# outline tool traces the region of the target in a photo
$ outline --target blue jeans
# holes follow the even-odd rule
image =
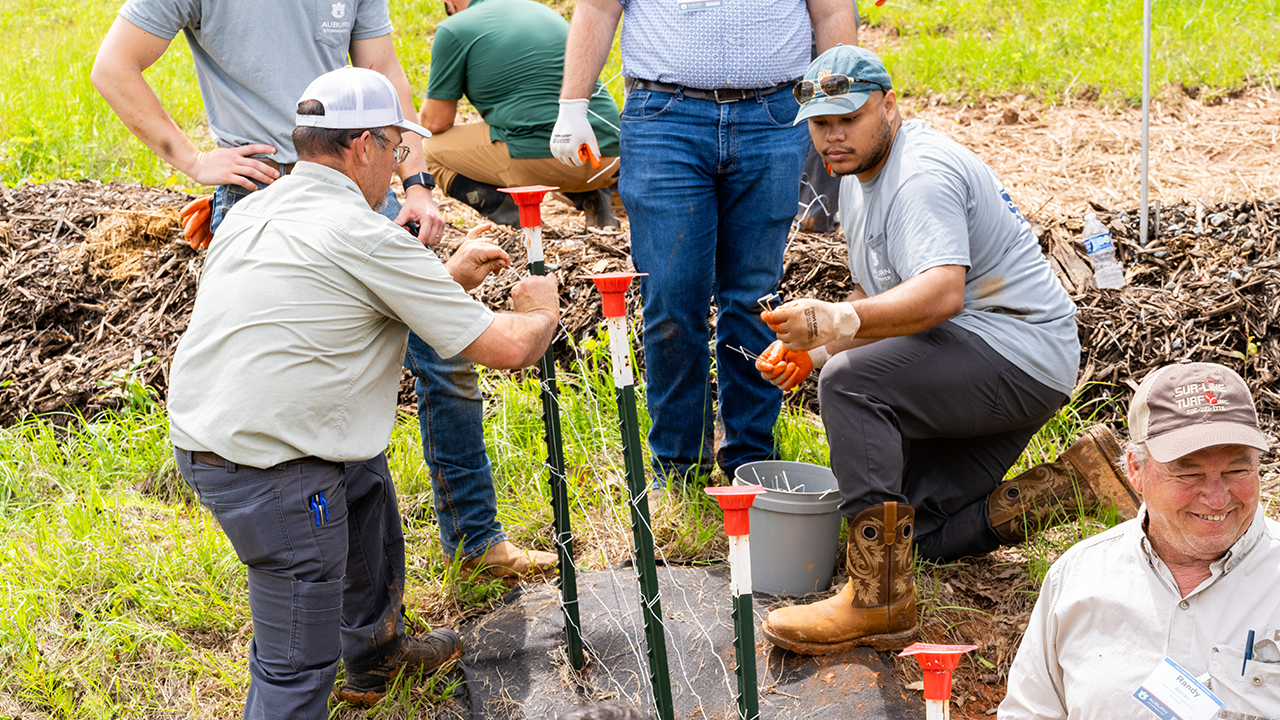
[[[444,360],[415,333],[410,332],[404,365],[414,376],[424,457],[430,469],[433,497],[443,554],[451,559],[462,548],[462,559],[477,557],[494,544],[506,539],[501,523],[496,519],[497,503],[482,427],[483,400],[478,387],[478,373],[474,365],[461,355]],[[219,186],[215,191],[211,212],[211,229],[215,230],[229,207],[249,193],[239,186]],[[388,202],[381,214],[393,220],[402,207],[393,192],[388,191]]]
[[[726,433],[714,459],[730,478],[739,465],[776,456],[773,432],[782,396],[736,348],[759,354],[776,338],[759,317],[758,298],[776,291],[782,278],[785,243],[797,208],[800,177],[809,140],[806,126],[791,127],[799,106],[786,89],[769,95],[725,104],[648,90],[631,91],[622,112],[620,194],[630,219],[632,256],[641,277],[648,410],[654,422],[648,438],[659,480],[671,475],[706,474],[711,470],[714,427],[710,381],[711,362],[709,312],[713,297],[718,309],[714,336],[719,415]]]
[[[249,601],[254,631],[249,653],[250,682],[244,710],[246,720],[289,718],[325,720],[340,657],[350,672],[374,666],[397,649],[405,633],[402,601],[405,572],[404,543],[395,491],[384,454],[363,462],[335,463],[320,461],[267,469],[227,464],[209,465],[195,462],[186,451],[174,449],[179,472],[217,520],[248,572]],[[323,508],[312,504],[322,497]]]

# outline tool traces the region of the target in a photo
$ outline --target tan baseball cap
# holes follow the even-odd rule
[[[1132,441],[1145,443],[1151,457],[1160,462],[1169,462],[1202,449],[1218,445],[1245,445],[1265,452],[1269,449],[1266,439],[1259,427],[1255,406],[1247,386],[1239,375],[1227,367],[1213,363],[1184,362],[1154,370],[1141,383],[1133,399],[1129,412],[1129,427]]]

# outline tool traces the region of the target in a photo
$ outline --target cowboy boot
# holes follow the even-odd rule
[[[822,655],[840,652],[859,646],[869,646],[880,651],[901,649],[910,643],[918,630],[915,596],[913,548],[914,512],[911,506],[890,502],[864,509],[850,523],[846,566],[850,579],[836,596],[809,605],[785,607],[771,611],[762,624],[762,635],[777,646],[805,655]]]
[[[1081,437],[1054,462],[1038,465],[997,487],[988,497],[988,520],[1005,543],[1015,544],[1025,541],[1027,535],[1074,519],[1083,511],[1100,506],[1110,506],[1127,519],[1136,517],[1141,499],[1115,464],[1121,453],[1120,445],[1111,430],[1103,425],[1095,425],[1085,430]]]

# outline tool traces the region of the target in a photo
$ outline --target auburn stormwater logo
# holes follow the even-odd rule
[[[340,19],[345,16],[346,8],[345,3],[335,3],[331,5],[331,13],[333,18]]]

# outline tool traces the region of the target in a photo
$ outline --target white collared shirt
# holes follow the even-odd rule
[[[1048,719],[1150,720],[1153,716],[1131,696],[1139,685],[1166,655],[1197,676],[1225,703],[1218,717],[1280,719],[1280,524],[1265,517],[1260,508],[1246,533],[1210,568],[1211,576],[1183,598],[1169,569],[1154,552],[1143,529],[1146,505],[1136,518],[1072,547],[1050,568],[1010,672],[1007,695],[998,712],[999,720]],[[1255,631],[1254,658],[1245,665],[1244,652],[1249,630]]]

